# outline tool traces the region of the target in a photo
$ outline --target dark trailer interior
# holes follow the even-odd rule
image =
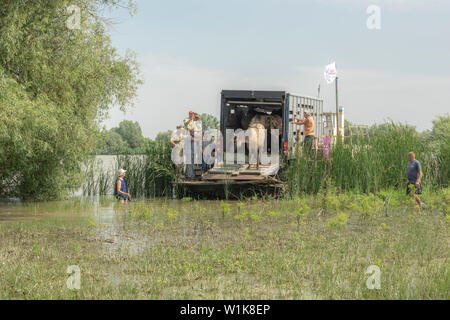
[[[280,152],[284,145],[283,142],[287,140],[288,131],[289,108],[286,103],[286,91],[260,91],[238,90],[223,90],[221,94],[221,103],[220,130],[223,136],[223,146],[226,146],[226,129],[236,129],[240,128],[244,130],[248,129],[250,122],[254,116],[258,114],[273,115],[278,115],[283,119],[282,131],[279,143],[280,149],[275,152]],[[270,130],[268,130],[267,143],[268,150],[272,152],[270,144],[271,141]]]

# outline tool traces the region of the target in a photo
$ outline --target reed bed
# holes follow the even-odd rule
[[[90,197],[100,195],[109,195],[113,193],[113,181],[114,173],[109,169],[105,169],[102,160],[91,156],[85,164],[82,171],[84,180],[82,187],[82,195]]]
[[[330,153],[330,160],[325,159],[319,152],[315,160],[307,161],[306,156],[298,152],[295,158],[290,164],[287,170],[286,179],[290,196],[294,196],[303,193],[317,193],[328,186],[333,186],[339,191],[355,191],[365,193],[374,193],[392,188],[401,189],[406,187],[406,169],[408,161],[407,154],[412,151],[416,154],[416,158],[421,162],[424,175],[423,182],[425,188],[434,189],[447,187],[450,180],[448,161],[450,154],[448,146],[444,144],[435,145],[426,143],[412,127],[400,124],[391,123],[373,127],[369,136],[358,135],[344,140],[339,139]]]
[[[351,191],[365,193],[376,193],[393,188],[402,191],[406,186],[407,153],[414,151],[417,159],[422,163],[424,175],[423,184],[425,189],[434,190],[449,187],[450,175],[449,165],[450,147],[447,141],[426,141],[413,127],[400,124],[388,123],[371,127],[369,135],[358,134],[344,140],[338,139],[336,144],[331,150],[329,160],[325,159],[320,151],[312,160],[307,160],[305,155],[298,151],[289,163],[284,174],[287,187],[286,197],[294,197],[304,193],[317,194],[325,188],[334,187],[338,192]],[[171,146],[167,143],[159,141],[151,141],[147,146],[145,155],[120,155],[116,157],[115,172],[101,170],[101,163],[92,159],[87,163],[85,173],[86,182],[83,187],[83,194],[87,196],[111,194],[113,190],[115,173],[120,167],[127,170],[126,182],[133,197],[172,197],[174,193],[182,196],[184,190],[176,190],[173,183],[176,179],[174,167],[171,161]],[[224,194],[228,192],[228,185],[224,184]]]
[[[133,197],[144,197],[148,198],[161,197],[168,197],[172,196],[173,190],[173,183],[175,180],[175,175],[174,168],[171,161],[171,153],[172,149],[169,144],[158,141],[152,141],[147,147],[145,155],[125,155],[117,156],[116,161],[116,168],[122,168],[128,171],[125,179]]]

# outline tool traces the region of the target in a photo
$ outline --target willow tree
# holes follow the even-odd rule
[[[8,1],[2,0],[0,7],[0,196],[14,196],[26,199],[51,199],[63,197],[80,182],[80,167],[82,162],[95,146],[99,123],[108,113],[111,106],[117,105],[124,109],[132,104],[137,87],[140,83],[138,68],[132,54],[119,55],[111,43],[108,31],[108,20],[100,16],[104,9],[127,5],[118,0],[46,0]]]

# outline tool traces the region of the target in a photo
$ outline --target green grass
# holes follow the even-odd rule
[[[71,209],[61,203],[40,204],[39,208],[21,207],[21,211],[32,216],[33,212],[49,212],[59,207],[59,216],[43,216],[36,220],[16,222],[10,221],[0,223],[0,298],[5,299],[291,299],[450,299],[450,275],[449,268],[450,236],[450,191],[445,189],[437,193],[425,193],[424,198],[430,206],[427,210],[420,210],[400,192],[385,192],[375,196],[347,193],[300,197],[291,200],[267,201],[250,200],[239,202],[158,200],[132,203],[128,206],[118,204],[88,205]],[[81,291],[70,291],[66,286],[68,265],[78,265],[81,270]],[[381,268],[381,290],[368,290],[365,283],[368,277],[365,272],[371,264]]]

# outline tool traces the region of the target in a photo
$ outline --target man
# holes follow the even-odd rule
[[[192,180],[195,178],[194,161],[194,138],[196,127],[195,116],[195,112],[193,111],[189,111],[189,116],[188,118],[184,120],[184,124],[185,128],[189,133],[190,145],[190,161],[186,161],[186,178]],[[185,142],[188,143],[188,141]]]
[[[407,190],[406,192],[408,196],[411,192],[411,188],[415,188],[414,198],[420,207],[427,207],[421,200],[418,195],[422,194],[422,187],[421,180],[423,176],[421,164],[417,159],[416,161],[414,152],[409,152],[408,157],[409,163],[407,169]]]
[[[297,125],[304,125],[304,150],[308,156],[308,160],[310,159],[313,145],[314,141],[314,121],[310,114],[304,111],[304,115],[305,119],[302,119],[298,121],[292,121],[290,122]],[[297,120],[297,118],[293,119]]]
[[[174,147],[180,143],[184,140],[183,126],[182,125],[178,125],[176,128],[177,130],[173,132],[170,140],[170,144]]]
[[[194,142],[195,146],[194,150],[198,150],[199,151],[195,154],[194,161],[195,165],[196,164],[197,168],[199,168],[198,164],[200,163],[203,164],[203,152],[202,146],[203,146],[202,142],[203,136],[203,131],[202,122],[198,114],[194,112],[194,137],[195,135]]]
[[[115,191],[115,196],[118,201],[119,199],[121,203],[123,203],[129,199],[131,199],[131,195],[127,192],[127,187],[124,178],[126,174],[126,170],[122,169],[119,169],[118,176],[116,180]]]
[[[185,136],[183,131],[183,126],[179,125],[176,128],[177,130],[173,132],[170,140],[170,144],[175,148],[178,145],[183,142]],[[179,179],[181,177],[184,165],[180,163],[181,164],[174,164],[175,168],[176,175]],[[181,157],[183,156],[183,150],[182,147],[178,155]]]
[[[196,126],[195,119],[195,112],[193,111],[189,111],[189,117],[184,120],[184,124],[185,128],[191,135],[192,136],[194,136],[194,131]]]

